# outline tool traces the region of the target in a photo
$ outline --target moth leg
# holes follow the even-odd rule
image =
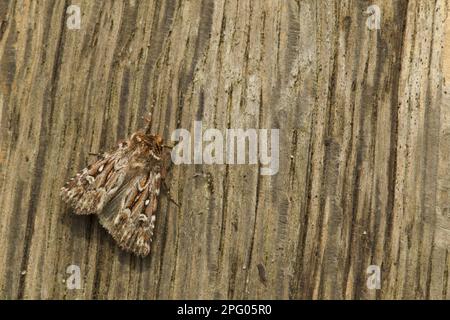
[[[172,167],[171,155],[170,152],[164,152],[162,156],[161,179],[162,177],[162,186],[165,190],[167,194],[170,201],[174,203],[177,207],[180,207],[180,204],[176,201],[174,199],[170,191],[170,187],[167,185],[166,180],[169,171],[171,171]]]
[[[167,184],[165,180],[161,181],[163,182],[162,185],[165,190],[165,192],[166,192],[169,199],[169,201],[173,202],[176,206],[180,208],[180,204],[176,201],[174,199],[170,191],[170,187]]]
[[[168,173],[171,171],[173,163],[172,162],[171,157],[171,153],[169,152],[163,152],[161,162],[162,162],[161,171],[161,176],[163,180],[167,177]]]

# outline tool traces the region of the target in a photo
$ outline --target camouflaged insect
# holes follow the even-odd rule
[[[106,228],[121,248],[141,256],[149,255],[152,237],[155,224],[155,213],[160,192],[161,181],[164,177],[165,170],[163,156],[163,140],[161,136],[149,134],[149,125],[147,130],[137,131],[127,140],[122,142],[112,151],[104,154],[96,161],[83,170],[65,184],[61,191],[63,200],[73,208],[76,214],[82,215],[87,214],[96,214],[102,226]],[[146,119],[150,125],[150,118]]]

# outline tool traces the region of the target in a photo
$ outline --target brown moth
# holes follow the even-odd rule
[[[119,143],[115,149],[102,155],[99,159],[85,168],[73,178],[69,180],[61,190],[63,200],[73,208],[77,215],[96,214],[102,226],[106,228],[121,248],[141,256],[149,255],[155,220],[155,215],[161,182],[165,175],[165,161],[167,157],[163,157],[163,148],[168,146],[164,145],[162,136],[149,134],[150,118],[147,116],[148,128],[144,130],[133,133],[129,139]]]

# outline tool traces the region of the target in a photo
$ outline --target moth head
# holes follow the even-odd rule
[[[157,145],[162,147],[163,143],[163,138],[159,135],[157,134],[152,136],[154,140]]]
[[[131,139],[131,145],[136,149],[138,158],[145,159],[153,159],[160,160],[162,152],[163,146],[163,140],[160,135],[156,135],[148,134],[144,132],[138,131],[131,136],[130,141]]]
[[[133,134],[130,139],[133,144],[140,145],[154,146],[155,145],[162,145],[163,141],[163,138],[159,135],[155,135],[149,134],[139,131]]]
[[[160,157],[162,153],[163,149],[163,137],[157,134],[155,135],[150,135],[148,136],[149,140],[149,145],[150,149],[155,153],[151,155],[157,155],[155,156]]]

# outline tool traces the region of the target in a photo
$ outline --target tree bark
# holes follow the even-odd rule
[[[0,4],[0,147],[0,298],[12,299],[175,299],[196,298],[245,299],[368,299],[449,299],[450,235],[450,104],[447,80],[450,75],[450,58],[446,38],[448,4],[445,0],[377,1],[381,15],[380,29],[368,28],[366,11],[372,1],[294,1],[204,0],[180,1],[64,1],[5,1]],[[204,128],[280,128],[280,171],[274,176],[261,176],[258,165],[174,165],[168,183],[179,208],[161,194],[151,255],[143,259],[121,251],[94,216],[76,216],[60,199],[59,191],[64,182],[94,159],[88,153],[106,151],[144,124],[141,117],[150,110],[153,114],[152,129],[168,141],[175,128],[193,129],[193,120],[201,120]],[[81,9],[81,29],[68,29],[66,8],[75,3]],[[381,267],[381,289],[367,288],[367,269],[371,264]],[[69,264],[81,267],[81,289],[69,290],[67,284]]]

